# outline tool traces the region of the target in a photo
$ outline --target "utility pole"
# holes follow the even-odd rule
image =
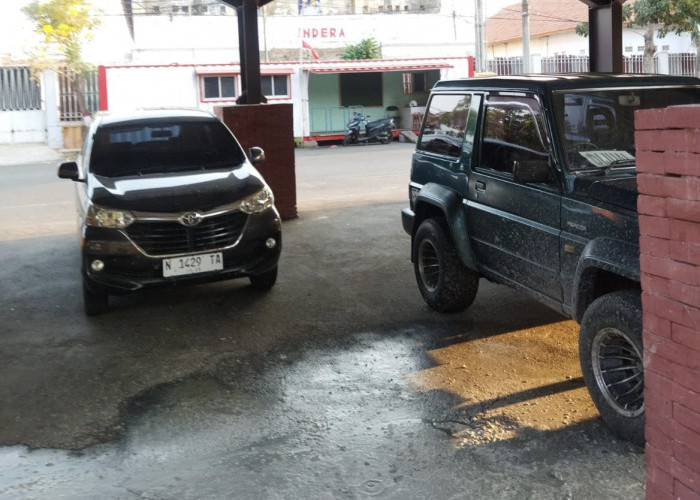
[[[481,73],[486,72],[487,68],[486,61],[486,51],[485,28],[485,20],[483,4],[483,0],[475,0],[475,39],[476,43],[475,52],[475,71]]]
[[[526,74],[531,72],[530,49],[530,36],[529,13],[529,0],[522,0],[522,42],[523,52],[522,56],[523,72]]]

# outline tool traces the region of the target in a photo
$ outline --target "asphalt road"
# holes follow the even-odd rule
[[[71,183],[56,178],[54,164],[0,166],[0,401],[0,498],[7,499],[292,499],[379,498],[402,499],[640,499],[644,497],[644,457],[640,449],[616,439],[600,421],[582,385],[576,351],[576,325],[511,290],[483,282],[475,304],[462,314],[442,315],[430,311],[418,295],[399,212],[405,203],[412,145],[399,144],[297,151],[298,218],[283,223],[284,243],[278,283],[268,294],[253,292],[244,280],[114,298],[111,313],[90,319],[83,315]]]

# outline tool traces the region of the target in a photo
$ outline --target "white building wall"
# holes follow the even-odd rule
[[[42,109],[32,111],[4,111],[0,112],[0,144],[42,143],[46,141],[46,124],[45,113]]]
[[[112,111],[131,110],[141,108],[174,107],[200,107],[198,90],[194,68],[190,66],[149,66],[144,67],[107,67],[108,108]]]
[[[572,31],[543,37],[531,38],[530,55],[542,57],[551,57],[557,55],[588,55],[589,50],[589,39],[578,35]],[[670,53],[694,53],[696,49],[688,34],[677,35],[669,34],[663,38],[655,37],[655,44],[658,51],[664,50]],[[624,28],[623,33],[623,55],[627,56],[643,54],[644,47],[643,30],[632,28]],[[523,55],[522,42],[518,40],[513,42],[490,45],[487,51],[489,60],[499,57],[517,57]]]
[[[381,47],[383,58],[405,58],[474,55],[474,32],[472,27],[462,20],[458,23],[451,16],[408,14],[396,15],[318,16],[273,16],[259,19],[259,44],[263,62],[265,48],[299,50],[299,60],[303,59],[302,39],[317,50],[330,49],[340,49],[368,38],[374,38]],[[134,19],[136,33],[132,55],[132,62],[142,64],[184,64],[229,63],[239,60],[237,21],[235,16],[139,16]]]

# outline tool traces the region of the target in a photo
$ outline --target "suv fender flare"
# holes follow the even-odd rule
[[[456,192],[434,183],[427,183],[418,193],[415,204],[416,208],[416,221],[414,225],[412,239],[421,221],[431,216],[429,206],[440,211],[444,217],[454,244],[456,252],[461,263],[470,270],[477,271],[476,263],[469,242],[466,217],[465,212],[462,206],[463,200]],[[412,260],[416,257],[412,252]]]
[[[581,254],[574,276],[572,301],[573,309],[572,313],[575,320],[580,323],[586,308],[597,296],[601,295],[600,290],[596,290],[596,278],[601,272],[618,277],[626,283],[635,282],[640,284],[640,268],[639,245],[609,238],[595,238],[588,243]],[[602,293],[608,293],[624,287],[607,282]]]

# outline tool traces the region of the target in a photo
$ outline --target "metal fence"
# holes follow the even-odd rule
[[[32,78],[30,67],[19,66],[15,67],[0,67],[0,111],[14,111],[37,110],[41,109],[41,90],[38,82]]]
[[[68,69],[64,69],[59,72],[59,115],[61,121],[82,121],[84,112],[93,113],[99,109],[99,93],[97,72],[92,72],[84,76],[77,75]]]
[[[588,72],[590,67],[590,56],[561,56],[541,58],[541,70],[534,70],[543,74]],[[668,54],[669,74],[677,76],[695,76],[696,55],[691,53]],[[498,75],[514,75],[521,74],[523,66],[521,56],[514,57],[502,57],[487,61],[489,71]],[[644,73],[644,60],[643,55],[623,56],[623,72],[628,73]],[[654,60],[654,73],[659,71],[659,59],[657,55]]]
[[[692,53],[678,53],[674,54],[669,54],[669,69],[671,74],[679,76],[695,76],[696,54]]]
[[[500,57],[487,61],[487,68],[489,72],[499,75],[513,75],[522,74],[523,70],[523,66],[522,57],[518,56],[519,57]]]
[[[542,73],[548,74],[559,73],[577,73],[588,72],[590,67],[590,60],[589,56],[560,55],[546,58],[542,58],[541,62],[542,66]]]

